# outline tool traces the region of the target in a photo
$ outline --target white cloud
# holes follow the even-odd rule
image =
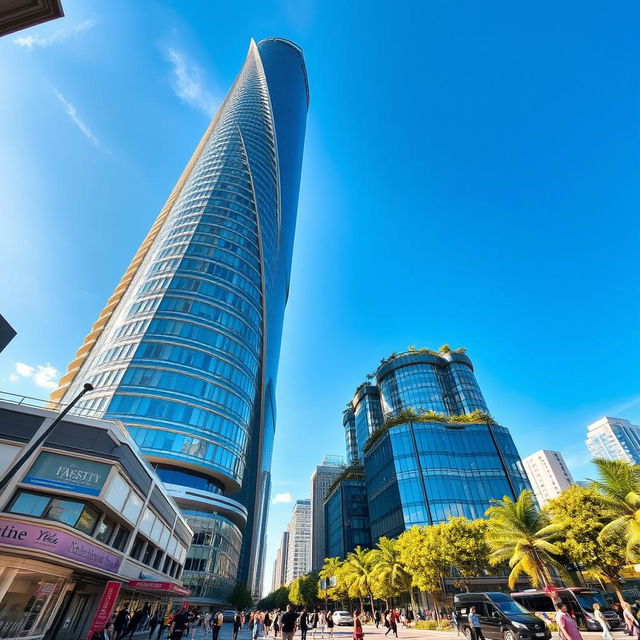
[[[88,19],[70,28],[59,29],[48,36],[44,37],[32,35],[22,36],[14,39],[13,42],[19,46],[32,50],[39,47],[44,48],[63,41],[95,26],[98,22],[94,19]]]
[[[60,372],[49,363],[42,365],[31,366],[20,362],[15,362],[15,368],[16,374],[10,374],[9,379],[13,382],[17,381],[20,377],[30,379],[39,387],[49,390],[54,390],[57,386],[57,381],[60,376]]]
[[[274,496],[273,500],[273,504],[281,504],[292,503],[294,499],[290,492],[285,492],[283,493],[279,493]]]
[[[218,96],[204,85],[202,69],[187,57],[185,53],[176,49],[168,48],[165,55],[172,66],[172,87],[175,93],[181,100],[200,111],[209,117],[213,115],[219,102]]]
[[[65,112],[71,119],[89,141],[97,147],[101,146],[100,142],[85,122],[78,115],[76,107],[65,98],[58,90],[54,89],[55,95],[65,108]]]

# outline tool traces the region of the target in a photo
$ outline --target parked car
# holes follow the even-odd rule
[[[336,626],[348,626],[353,625],[353,618],[351,614],[347,611],[335,611],[333,614],[333,621]]]
[[[574,618],[578,627],[584,631],[602,631],[601,626],[594,617],[593,603],[598,603],[605,618],[612,630],[622,626],[622,622],[615,611],[600,590],[582,587],[558,588],[558,597],[562,603],[567,605],[569,614]],[[514,600],[543,619],[553,619],[555,614],[555,607],[552,599],[542,590],[533,589],[511,594]]]
[[[472,636],[468,616],[471,606],[475,607],[480,623],[483,634],[487,640],[551,640],[551,633],[545,622],[540,619],[514,600],[507,594],[499,592],[485,592],[481,593],[463,593],[454,595],[454,606],[457,614],[460,627],[467,639],[471,640]]]

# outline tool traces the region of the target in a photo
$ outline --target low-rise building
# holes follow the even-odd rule
[[[103,625],[121,604],[127,602],[131,610],[166,607],[172,599],[183,599],[190,594],[180,582],[187,552],[193,533],[177,506],[124,428],[115,422],[68,414],[39,446],[35,447],[24,465],[14,473],[14,462],[32,446],[57,416],[54,411],[0,400],[0,470],[11,478],[0,495],[0,637],[39,639],[46,633],[57,640],[73,640],[86,637],[94,623]]]

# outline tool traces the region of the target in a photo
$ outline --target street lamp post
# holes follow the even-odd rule
[[[25,464],[33,453],[48,437],[56,426],[86,393],[94,389],[93,385],[89,383],[85,383],[82,390],[42,433],[35,441],[30,444],[15,463],[11,466],[0,480],[0,494],[4,490],[11,480],[16,474]]]

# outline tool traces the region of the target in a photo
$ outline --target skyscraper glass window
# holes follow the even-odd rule
[[[265,532],[275,420],[275,388],[284,310],[287,301],[306,119],[309,97],[306,71],[301,48],[285,39],[274,38],[251,44],[244,66],[123,278],[52,396],[52,401],[69,401],[85,381],[97,387],[79,406],[122,421],[170,489],[196,532],[184,577],[194,602],[222,602],[238,577],[258,595],[262,580]]]

